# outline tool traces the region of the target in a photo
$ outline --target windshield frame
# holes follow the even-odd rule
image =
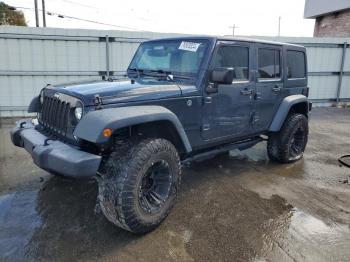
[[[208,54],[212,48],[212,41],[210,41],[210,38],[188,38],[184,37],[186,38],[169,38],[153,40],[142,42],[139,46],[130,62],[128,67],[127,70],[127,75],[130,77],[135,77],[135,75],[138,77],[142,76],[147,77],[151,77],[148,75],[142,75],[142,73],[138,73],[134,71],[133,70],[133,65],[139,54],[139,50],[143,47],[141,46],[147,44],[152,43],[153,44],[161,43],[159,44],[166,43],[177,42],[181,43],[181,41],[192,42],[198,42],[205,43],[206,45],[203,57],[202,57],[197,70],[195,73],[191,72],[179,72],[171,71],[171,74],[175,76],[184,77],[188,77],[189,79],[193,78],[197,78],[202,70],[204,65],[207,64],[208,60]],[[136,68],[141,71],[149,72],[152,69],[146,68]],[[153,69],[156,70],[158,69]]]

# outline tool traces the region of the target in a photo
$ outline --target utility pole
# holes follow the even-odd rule
[[[46,19],[45,4],[45,0],[42,0],[42,9],[43,23],[43,27],[46,27]]]
[[[232,29],[232,36],[235,36],[235,29],[240,27],[237,27],[234,23],[233,26],[228,27]]]
[[[278,20],[279,18],[278,23],[278,37],[280,37],[281,21],[281,16],[279,16]]]
[[[39,27],[39,18],[38,9],[38,5],[37,0],[34,0],[35,10],[35,15],[36,23],[36,27]]]

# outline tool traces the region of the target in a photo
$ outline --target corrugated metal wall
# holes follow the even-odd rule
[[[106,75],[106,35],[109,35],[109,66],[110,74],[115,74],[125,70],[140,42],[149,39],[176,35],[174,34],[165,34],[136,32],[89,30],[42,28],[31,28],[0,26],[0,117],[26,115],[26,110],[30,101],[45,85],[92,79],[101,79],[101,75]]]
[[[25,115],[26,109],[32,97],[39,93],[40,89],[47,84],[51,84],[91,79],[99,79],[109,69],[111,75],[125,70],[140,42],[147,39],[173,36],[176,34],[168,34],[141,32],[109,31],[70,29],[40,28],[32,28],[0,26],[0,116],[20,116]],[[336,99],[343,50],[342,45],[345,41],[350,43],[350,39],[280,38],[274,40],[303,44],[307,45],[310,77],[309,85],[311,89],[310,94],[314,101],[323,103]],[[344,65],[344,73],[340,95],[341,101],[348,101],[350,97],[350,55],[348,51]],[[108,52],[106,48],[106,35],[109,35]],[[109,56],[109,68],[106,61]]]
[[[255,37],[258,38],[286,42],[304,45],[307,49],[309,78],[310,96],[316,106],[326,105],[327,106],[333,104],[337,99],[337,91],[340,90],[339,98],[339,102],[344,103],[350,103],[350,38],[319,38],[297,37]],[[345,61],[342,69],[342,59]]]

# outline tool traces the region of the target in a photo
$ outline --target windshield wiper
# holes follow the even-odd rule
[[[167,71],[160,69],[147,70],[143,69],[133,68],[129,68],[128,72],[129,71],[133,71],[132,72],[137,74],[137,77],[144,76],[154,77],[158,78],[162,77],[166,77],[166,79],[170,81],[174,81],[174,78],[182,79],[186,79],[187,80],[192,79],[191,77],[175,74],[173,74],[169,71]]]
[[[189,80],[192,79],[191,77],[178,74],[175,74],[170,71],[166,71],[161,69],[157,70],[149,70],[152,72],[158,73],[160,77],[161,76],[164,76],[168,79],[166,80],[174,81],[174,78],[183,79]]]
[[[130,68],[129,67],[128,72],[136,73],[137,75],[137,77],[146,76],[153,77],[157,77],[157,78],[166,76],[168,78],[166,79],[173,80],[169,77],[169,72],[167,72],[163,70],[147,70],[135,68]]]
[[[134,68],[130,68],[126,71],[128,71],[128,74],[131,70],[132,72],[137,74],[137,77],[140,77],[143,72],[143,70],[142,69]]]
[[[167,78],[167,80],[173,81],[174,79],[172,78],[174,78],[173,74],[169,71],[161,70],[163,69],[160,69],[156,70],[148,70],[153,73],[157,73],[157,76],[162,77],[163,77],[163,76]]]

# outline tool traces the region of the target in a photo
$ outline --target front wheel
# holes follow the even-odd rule
[[[305,150],[308,139],[308,120],[306,116],[302,114],[292,114],[287,118],[280,131],[276,133],[271,133],[268,140],[267,147],[268,156],[272,160],[284,163],[288,163],[296,161],[302,158]]]
[[[98,198],[102,211],[108,220],[117,225],[125,229],[134,233],[144,233],[150,231],[156,227],[166,218],[174,204],[180,183],[181,168],[180,161],[176,148],[168,141],[164,139],[147,139],[140,142],[134,142],[130,141],[118,147],[103,163],[100,170],[99,181],[99,193]]]

